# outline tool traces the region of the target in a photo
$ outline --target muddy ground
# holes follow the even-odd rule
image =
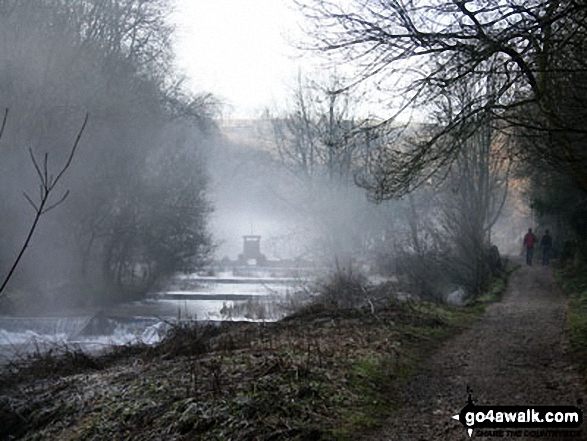
[[[503,300],[488,307],[485,313],[465,332],[451,340],[426,363],[406,390],[406,406],[390,420],[382,431],[367,435],[366,440],[463,440],[469,438],[463,426],[449,417],[457,414],[467,402],[467,385],[471,388],[477,405],[574,405],[587,397],[576,370],[565,355],[568,345],[566,334],[566,301],[555,281],[551,268],[539,265],[529,266],[524,265],[511,276]],[[583,426],[582,437],[573,439],[587,439],[587,429]],[[493,437],[474,436],[474,439],[497,439]],[[512,439],[537,439],[523,436]]]

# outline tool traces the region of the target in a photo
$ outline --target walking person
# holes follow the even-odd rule
[[[542,265],[549,265],[550,249],[551,251],[552,245],[552,238],[549,233],[549,229],[545,229],[545,233],[542,237],[540,242],[540,246],[542,249]]]
[[[532,229],[530,227],[527,234],[524,237],[523,242],[524,246],[526,249],[526,261],[527,265],[532,265],[532,261],[534,248],[534,245],[536,241],[536,236],[532,233]]]

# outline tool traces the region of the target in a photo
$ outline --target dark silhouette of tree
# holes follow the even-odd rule
[[[48,164],[49,154],[45,153],[42,164],[40,165],[32,150],[29,148],[30,157],[37,174],[40,190],[39,200],[35,202],[32,197],[25,192],[23,194],[25,198],[32,207],[35,213],[32,224],[27,234],[23,244],[17,256],[0,286],[0,299],[6,287],[13,275],[31,241],[41,217],[64,202],[69,194],[69,189],[57,200],[51,203],[50,198],[59,182],[68,169],[71,165],[78,146],[88,121],[88,115],[86,115],[84,121],[72,147],[69,155],[65,163],[59,170],[56,175],[50,173]],[[0,140],[4,131],[8,113],[7,108],[0,131]]]
[[[490,82],[492,87],[480,88],[443,123],[426,125],[412,141],[391,145],[379,154],[379,164],[372,182],[365,182],[379,198],[390,198],[415,188],[456,158],[453,143],[446,141],[472,130],[479,120],[478,115],[490,113],[496,129],[514,134],[524,140],[519,157],[548,163],[568,174],[583,191],[587,191],[587,156],[582,146],[586,140],[587,98],[584,83],[587,61],[584,55],[587,31],[587,3],[568,0],[508,0],[504,1],[436,0],[425,2],[409,0],[371,0],[340,3],[326,0],[309,0],[299,2],[310,23],[308,31],[313,40],[308,47],[328,54],[335,61],[343,61],[356,67],[351,83],[366,82],[389,96],[398,112],[419,109],[424,114],[455,88]],[[391,130],[396,114],[374,128],[385,132]]]
[[[78,130],[80,109],[92,115],[92,123],[84,130],[83,147],[76,154],[75,165],[69,168],[58,185],[72,189],[65,203],[38,224],[33,241],[35,253],[25,253],[12,277],[11,287],[15,291],[27,284],[26,292],[56,292],[65,305],[92,303],[105,296],[116,298],[119,293],[144,292],[157,277],[179,269],[194,268],[204,262],[211,247],[211,239],[206,229],[210,204],[206,196],[207,186],[204,146],[215,134],[214,116],[219,105],[212,95],[189,93],[183,85],[183,79],[174,73],[171,45],[172,28],[168,19],[171,9],[169,0],[72,1],[52,0],[19,1],[7,0],[0,4],[0,26],[2,33],[0,48],[0,102],[11,109],[11,118],[3,137],[3,172],[0,177],[0,271],[8,272],[27,232],[28,213],[23,211],[21,193],[24,187],[32,204],[42,212],[53,203],[51,198],[35,200],[33,188],[38,187],[34,179],[44,178],[44,153],[58,163],[66,163],[70,152],[68,135]],[[37,176],[30,175],[30,157],[35,159]],[[46,179],[46,189],[56,182]],[[50,253],[55,259],[43,259]]]

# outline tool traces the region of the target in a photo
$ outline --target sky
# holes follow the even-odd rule
[[[300,68],[304,69],[305,60],[299,58],[299,53],[288,43],[299,30],[297,25],[299,14],[287,0],[176,0],[176,10],[173,17],[176,27],[175,49],[178,67],[189,79],[190,88],[195,91],[210,92],[218,96],[225,104],[223,118],[230,119],[259,117],[266,108],[278,106],[284,102]]]

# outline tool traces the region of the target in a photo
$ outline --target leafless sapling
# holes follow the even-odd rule
[[[86,114],[85,118],[70,151],[67,159],[55,176],[49,172],[48,157],[48,153],[44,154],[41,165],[31,148],[29,150],[30,158],[37,174],[40,194],[36,202],[28,193],[23,192],[24,197],[34,210],[35,213],[33,221],[22,246],[10,269],[4,279],[0,288],[0,298],[5,295],[4,291],[8,283],[12,277],[24,254],[31,241],[39,222],[40,218],[45,214],[63,203],[69,194],[67,189],[57,201],[51,203],[50,199],[57,185],[71,165],[83,133],[86,127],[90,114]],[[4,131],[8,113],[8,108],[5,113],[0,133],[0,139]]]

